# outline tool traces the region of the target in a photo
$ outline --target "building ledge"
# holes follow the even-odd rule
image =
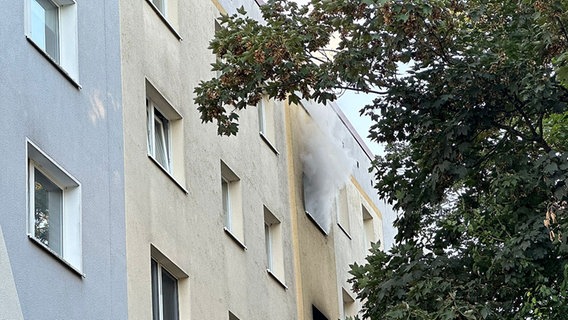
[[[236,235],[231,232],[227,227],[224,227],[223,229],[226,234],[239,246],[244,250],[247,250],[247,248],[245,244],[238,239]]]
[[[278,155],[280,154],[276,147],[272,144],[268,138],[264,133],[260,132],[259,133],[259,134],[261,138],[269,147],[276,155]]]
[[[76,89],[82,89],[82,87],[77,80],[76,80],[58,63],[50,56],[40,47],[35,43],[35,41],[28,36],[26,36],[27,41],[45,58],[73,85]]]
[[[150,0],[146,0],[146,1],[154,11],[155,12],[170,31],[179,41],[182,41],[183,39],[179,33],[178,33],[174,27],[167,19],[159,9]]]
[[[167,177],[187,195],[189,193],[185,187],[179,182],[176,179],[173,175],[169,172],[153,157],[149,154],[148,153],[148,158],[163,172],[165,173]]]
[[[74,273],[82,278],[86,277],[84,273],[79,270],[79,269],[72,265],[57,253],[34,237],[32,235],[28,234],[28,239],[37,246],[45,251],[52,256],[64,266]]]
[[[279,285],[283,287],[283,289],[287,290],[288,288],[284,282],[276,275],[269,269],[267,269],[267,272],[272,279],[276,281]]]

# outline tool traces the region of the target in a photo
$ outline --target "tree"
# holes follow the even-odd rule
[[[364,316],[374,319],[563,319],[568,312],[568,247],[563,232],[567,231],[568,169],[568,2],[564,0],[356,0],[312,1],[309,6],[300,6],[293,2],[275,0],[262,7],[265,24],[247,18],[243,11],[221,19],[222,29],[211,43],[212,51],[222,58],[212,68],[223,72],[220,78],[202,82],[196,89],[196,99],[203,121],[217,121],[220,134],[235,134],[238,128],[238,110],[254,105],[264,93],[276,99],[311,99],[324,103],[335,98],[345,90],[355,90],[377,95],[375,101],[360,111],[375,121],[370,132],[371,139],[388,145],[386,156],[374,160],[378,192],[403,213],[395,223],[398,230],[395,246],[387,253],[373,248],[366,265],[352,265],[353,283],[359,297],[365,301]]]

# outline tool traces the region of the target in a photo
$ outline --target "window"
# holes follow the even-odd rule
[[[62,169],[57,164],[30,142],[28,142],[28,188],[29,215],[28,234],[31,239],[65,262],[69,266],[81,274],[82,267],[81,222],[81,195],[79,183]]]
[[[357,313],[355,302],[355,300],[348,291],[344,288],[342,288],[343,313],[343,318],[341,319],[346,319],[349,317],[354,317]]]
[[[312,310],[313,320],[328,320],[328,318],[314,306],[312,304]]]
[[[51,57],[57,62],[59,63],[60,59],[59,52],[59,8],[50,0],[31,0],[31,28],[30,33],[33,40]]]
[[[267,259],[267,270],[273,277],[283,285],[284,275],[284,266],[283,253],[282,236],[281,223],[272,213],[269,209],[264,206],[264,220],[265,242],[265,247]]]
[[[305,171],[302,175],[302,187],[303,201],[305,212],[310,221],[313,222],[317,229],[321,231],[323,235],[327,236],[329,234],[331,227],[330,215],[327,210],[331,210],[332,201],[330,202],[328,207],[326,200],[328,196],[322,190],[321,182],[315,174],[307,174]]]
[[[366,207],[363,205],[361,205],[362,209],[362,215],[365,240],[364,238],[365,248],[369,248],[371,243],[376,241],[375,237],[373,221],[373,218]]]
[[[152,258],[151,263],[152,298],[152,304],[153,320],[176,320],[179,318],[178,309],[178,280],[160,264]]]
[[[180,318],[179,313],[179,303],[184,300],[184,290],[188,288],[185,279],[189,277],[185,272],[169,259],[159,250],[153,245],[151,245],[151,279],[152,301],[152,312],[154,320],[176,320]]]
[[[274,101],[270,100],[265,95],[259,102],[257,106],[258,111],[259,127],[259,132],[261,137],[269,146],[277,155],[279,153],[273,143],[275,140],[274,113]]]
[[[350,238],[349,231],[350,233],[349,211],[347,188],[346,186],[340,190],[338,195],[336,199],[336,206],[338,223],[340,227],[345,233]]]
[[[146,1],[164,24],[172,33],[178,40],[182,40],[182,37],[177,33],[176,29],[178,26],[178,0],[146,0]]]
[[[76,4],[74,0],[27,0],[28,11],[28,19],[27,36],[37,48],[41,50],[55,62],[55,64],[61,67],[74,79],[78,78],[77,37],[77,21]]]
[[[242,209],[241,186],[239,177],[221,160],[221,182],[222,204],[225,228],[226,232],[236,240],[244,248],[244,244],[241,242],[244,238],[244,221]]]
[[[147,112],[148,126],[147,124],[148,132],[148,152],[167,172],[171,173],[171,147],[170,140],[171,142],[170,122],[166,117],[162,115],[154,102],[147,97]]]
[[[183,188],[182,184],[185,180],[184,172],[183,151],[183,134],[182,117],[162,95],[146,80],[146,104],[147,126],[147,150],[149,157],[155,161],[161,168],[171,176],[178,185]]]

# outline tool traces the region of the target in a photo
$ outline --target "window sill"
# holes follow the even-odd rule
[[[146,1],[151,7],[158,16],[175,37],[180,41],[184,40],[183,39],[179,33],[175,30],[174,26],[170,24],[166,17],[164,15],[150,0],[146,0]]]
[[[32,235],[28,234],[28,239],[33,243],[51,255],[62,264],[71,271],[82,278],[86,277],[84,273],[82,273],[79,269],[72,265],[57,253],[50,248],[34,237]]]
[[[339,228],[349,239],[350,240],[352,240],[352,238],[347,230],[339,223],[337,223],[337,224]]]
[[[286,290],[288,289],[288,288],[284,282],[269,269],[267,269],[267,272],[270,276],[273,279],[281,286]]]
[[[163,167],[155,158],[148,154],[148,158],[165,174],[175,184],[187,195],[189,193],[185,187],[180,183],[176,180],[174,176],[164,168]]]
[[[78,89],[82,89],[82,86],[59,64],[40,47],[35,43],[35,41],[28,36],[26,34],[26,38],[29,43],[41,54],[71,83],[74,87]]]
[[[270,148],[276,155],[279,155],[279,152],[276,147],[272,144],[268,138],[263,132],[259,132],[259,134],[262,139]]]
[[[316,220],[311,214],[310,212],[306,211],[305,212],[308,217],[317,228],[320,232],[322,232],[324,236],[328,236],[328,232],[325,231],[325,230]]]
[[[247,249],[246,245],[242,242],[226,227],[223,227],[224,231],[234,242],[244,250],[248,250]]]

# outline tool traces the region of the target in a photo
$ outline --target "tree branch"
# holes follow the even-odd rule
[[[556,16],[556,19],[559,25],[561,31],[565,39],[567,44],[568,44],[568,33],[560,17]]]

